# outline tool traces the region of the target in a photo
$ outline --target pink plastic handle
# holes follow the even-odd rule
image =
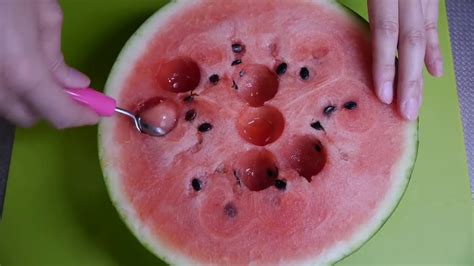
[[[73,99],[82,104],[90,108],[97,113],[100,117],[108,117],[113,115],[115,111],[116,105],[116,101],[112,98],[93,89],[89,88],[80,89],[70,88],[64,89]]]

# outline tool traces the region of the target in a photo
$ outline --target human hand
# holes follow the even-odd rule
[[[95,113],[73,101],[64,91],[65,87],[78,88],[87,87],[90,82],[87,76],[66,65],[61,50],[61,40],[62,12],[57,0],[44,0],[40,1],[32,0],[2,0],[0,6],[0,116],[22,127],[32,127],[39,119],[45,119],[57,128],[64,128],[97,123],[99,118]]]
[[[369,19],[372,35],[373,57],[373,74],[376,93],[382,102],[390,104],[396,96],[398,107],[402,116],[409,120],[415,120],[418,116],[419,109],[422,103],[423,87],[423,79],[422,75],[423,65],[426,65],[427,69],[431,75],[438,77],[443,74],[443,61],[439,47],[437,27],[438,19],[438,0],[368,0]],[[399,61],[397,68],[395,59],[398,50]]]

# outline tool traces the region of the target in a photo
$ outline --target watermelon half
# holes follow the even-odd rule
[[[335,262],[357,249],[377,231],[395,208],[407,185],[416,156],[417,144],[417,123],[403,121],[393,106],[381,104],[374,95],[371,80],[371,53],[367,27],[361,20],[341,6],[331,1],[263,0],[204,0],[173,1],[155,14],[137,31],[124,48],[112,71],[105,92],[118,100],[119,106],[136,112],[169,132],[165,137],[152,137],[138,133],[127,118],[117,116],[100,123],[100,156],[105,178],[113,203],[135,236],[152,252],[170,264],[327,264]]]

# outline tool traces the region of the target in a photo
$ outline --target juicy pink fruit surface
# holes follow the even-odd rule
[[[177,15],[158,32],[130,73],[118,99],[121,106],[131,109],[153,97],[163,97],[174,104],[178,116],[176,124],[167,136],[160,138],[139,134],[126,118],[118,120],[112,134],[117,147],[116,161],[125,198],[136,211],[138,220],[153,233],[152,237],[196,261],[219,263],[277,262],[282,259],[295,260],[315,257],[328,248],[350,237],[372,216],[392,184],[391,169],[400,158],[403,136],[401,126],[405,123],[392,108],[378,102],[371,90],[370,71],[370,50],[367,37],[360,27],[346,17],[335,15],[331,9],[318,7],[311,3],[287,0],[277,1],[202,1]],[[256,145],[239,134],[239,123],[249,107],[244,97],[237,92],[232,81],[237,69],[244,68],[247,63],[263,65],[274,71],[281,62],[288,63],[286,73],[278,76],[278,89],[275,95],[264,99],[265,105],[275,107],[284,118],[283,131],[271,142]],[[181,57],[191,58],[199,66],[200,80],[190,101],[191,92],[177,93],[160,85],[158,74],[162,63]],[[270,169],[276,169],[267,177],[284,181],[287,187],[279,189],[263,177]],[[234,42],[246,46],[241,53],[233,52],[231,46]],[[205,122],[213,126],[209,131],[199,131],[198,127]],[[299,73],[302,67],[308,68],[309,76],[303,80]],[[195,116],[188,122],[185,117],[188,110],[195,110]],[[220,79],[215,85],[208,78],[217,73]],[[200,180],[199,191],[192,187],[192,179]],[[317,130],[309,125],[318,121],[324,130]],[[349,101],[358,105],[352,109],[342,107]],[[331,113],[323,111],[329,106],[335,106]],[[258,164],[242,158],[257,158]],[[237,59],[243,62],[239,65],[230,65]],[[262,134],[273,135],[264,128]],[[195,77],[185,82],[197,82]]]

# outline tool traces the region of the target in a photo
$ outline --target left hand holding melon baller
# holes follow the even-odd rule
[[[132,120],[137,130],[142,133],[147,134],[151,136],[165,136],[168,132],[157,126],[152,126],[145,121],[140,117],[124,109],[117,106],[115,99],[112,98],[93,89],[88,88],[78,89],[70,88],[64,89],[73,99],[82,104],[88,107],[92,110],[96,112],[100,117],[110,117],[116,113],[126,116]]]

